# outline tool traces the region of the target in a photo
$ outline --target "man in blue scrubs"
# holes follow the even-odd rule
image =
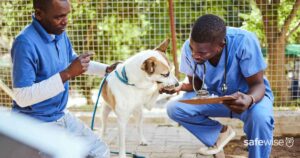
[[[210,117],[226,117],[237,118],[244,122],[244,131],[249,142],[255,142],[248,145],[249,153],[249,158],[266,158],[270,156],[272,145],[274,123],[273,116],[273,95],[268,80],[262,75],[267,66],[263,58],[259,42],[256,36],[252,33],[238,28],[226,27],[224,21],[217,16],[209,14],[199,17],[193,26],[190,38],[183,45],[181,57],[180,71],[186,75],[189,81],[170,91],[162,89],[161,92],[172,93],[183,91],[187,92],[168,102],[167,110],[169,117],[180,124],[188,130],[208,147],[199,149],[199,152],[206,155],[211,155],[220,152],[223,148],[235,135],[234,130],[229,126],[222,125],[217,121],[210,119]],[[218,96],[233,95],[236,99],[225,101],[221,104],[193,105],[182,103],[177,100],[189,99],[197,95],[193,90],[193,75],[195,75],[194,85],[197,90],[203,85],[211,95],[213,94]]]
[[[13,65],[13,91],[15,96],[13,104],[13,111],[27,115],[42,121],[46,124],[59,126],[67,130],[76,136],[84,138],[88,142],[89,154],[90,157],[105,158],[110,156],[110,152],[107,145],[96,135],[78,119],[66,111],[66,106],[68,99],[68,95],[69,85],[68,80],[77,76],[83,73],[92,74],[102,76],[113,69],[115,65],[109,66],[96,62],[90,61],[90,53],[85,53],[79,56],[73,51],[71,43],[65,31],[68,22],[67,17],[71,9],[69,0],[34,0],[33,4],[35,12],[32,23],[25,28],[16,38],[13,44],[11,54]]]

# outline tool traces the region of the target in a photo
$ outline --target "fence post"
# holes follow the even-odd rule
[[[172,49],[171,51],[173,59],[173,60],[175,67],[175,75],[178,79],[179,77],[179,71],[178,69],[179,65],[178,67],[177,54],[176,37],[176,30],[175,26],[174,15],[173,0],[168,0],[169,4],[169,15],[170,19],[171,35]]]

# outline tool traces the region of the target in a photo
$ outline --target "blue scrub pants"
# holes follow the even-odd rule
[[[203,143],[208,146],[213,146],[216,142],[222,128],[223,127],[218,121],[212,120],[208,117],[231,117],[231,113],[229,108],[222,104],[194,105],[186,104],[177,101],[183,99],[189,99],[195,96],[195,92],[187,92],[182,95],[175,98],[171,100],[167,103],[167,112],[170,118],[179,123],[199,139]],[[269,158],[271,151],[272,147],[273,135],[274,124],[273,113],[273,103],[266,95],[262,100],[254,105],[249,109],[245,111],[241,114],[232,113],[232,118],[237,118],[244,122],[244,131],[246,134],[249,144],[248,143],[249,157],[252,158]]]
[[[73,135],[81,138],[86,140],[88,144],[89,153],[88,157],[97,158],[110,158],[110,151],[107,144],[100,139],[95,133],[80,120],[71,114],[72,113],[67,112],[63,117],[56,121],[48,123],[47,124],[51,125],[55,125],[64,129],[71,133]]]

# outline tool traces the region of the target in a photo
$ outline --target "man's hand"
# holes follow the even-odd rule
[[[120,61],[118,61],[114,63],[106,68],[105,72],[108,73],[112,72],[117,66],[119,64],[123,62]]]
[[[180,85],[172,89],[167,89],[163,88],[159,90],[160,95],[161,94],[164,93],[169,94],[173,94],[181,91],[182,89],[183,84],[178,84]]]
[[[60,73],[63,82],[64,82],[79,75],[80,75],[86,71],[87,71],[89,64],[90,60],[90,56],[94,54],[91,52],[87,52],[77,57],[69,66],[69,67],[61,72]]]
[[[237,92],[232,95],[236,98],[238,99],[233,100],[229,100],[223,101],[223,105],[224,104],[232,111],[238,114],[240,114],[244,112],[244,111],[248,109],[253,102],[252,97],[248,95],[241,92]]]

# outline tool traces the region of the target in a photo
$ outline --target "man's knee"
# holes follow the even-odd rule
[[[167,113],[169,117],[173,120],[178,122],[185,121],[190,118],[195,116],[196,114],[196,112],[194,110],[187,106],[182,103],[175,100],[176,101],[171,101],[167,103]]]
[[[246,124],[250,125],[251,127],[260,128],[273,128],[274,121],[272,112],[264,111],[264,109],[260,107],[254,107],[248,111],[248,116],[246,122]],[[262,105],[254,105],[257,106],[264,106]]]
[[[167,103],[167,113],[169,117],[173,120],[179,122],[177,121],[185,120],[185,119],[190,117],[190,116],[186,110],[187,110],[183,104],[184,103],[181,103],[176,100],[172,101],[171,101]]]
[[[178,112],[177,102],[175,101],[171,101],[167,103],[167,113],[170,118],[174,120],[177,120],[177,112],[178,114],[177,110]]]

